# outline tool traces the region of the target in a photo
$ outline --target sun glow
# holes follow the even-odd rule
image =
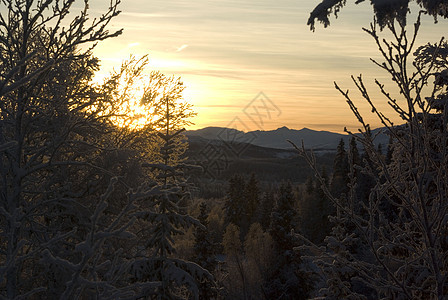
[[[137,82],[131,87],[120,87],[123,93],[127,94],[122,96],[126,98],[126,101],[122,101],[119,107],[117,107],[117,116],[113,117],[112,120],[113,123],[121,127],[126,127],[132,130],[137,130],[149,125],[153,123],[153,116],[150,110],[147,106],[142,104],[142,99],[144,96],[145,86],[143,82]]]
[[[123,62],[120,70],[112,72],[109,77],[99,78],[95,78],[94,83],[105,92],[109,100],[110,108],[107,112],[108,118],[114,125],[132,130],[139,130],[146,127],[157,129],[164,126],[168,113],[170,121],[170,127],[175,126],[186,126],[191,124],[189,118],[195,115],[191,109],[191,105],[185,100],[184,95],[185,86],[180,77],[170,76],[166,76],[159,71],[145,72],[145,68],[148,61],[146,57],[139,60],[132,58],[128,61]]]
[[[114,90],[111,94],[111,110],[109,120],[115,125],[124,128],[128,128],[132,130],[138,130],[153,123],[153,117],[150,110],[147,106],[142,104],[142,98],[144,97],[145,89],[144,81],[140,78],[131,79],[126,76],[124,76],[115,83]],[[107,84],[106,81],[102,84]],[[111,80],[108,78],[104,80]]]

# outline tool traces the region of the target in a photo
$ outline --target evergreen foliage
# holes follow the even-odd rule
[[[259,192],[258,183],[254,173],[252,173],[250,178],[247,183],[244,190],[245,205],[247,212],[248,218],[252,223],[255,219],[256,215],[256,210],[259,205]]]
[[[246,265],[248,281],[248,287],[250,298],[263,299],[264,295],[261,283],[264,278],[269,278],[272,273],[272,268],[274,265],[274,255],[273,242],[270,234],[264,231],[259,223],[252,223],[246,236],[244,244],[244,249],[246,256]]]
[[[133,222],[132,215],[137,195],[129,192],[128,178],[118,179],[104,162],[105,156],[114,151],[122,157],[127,157],[130,164],[139,165],[139,160],[125,147],[120,147],[106,134],[114,129],[108,118],[114,114],[112,95],[113,88],[107,90],[106,85],[94,86],[90,84],[99,66],[98,60],[92,56],[92,45],[102,40],[120,35],[121,31],[107,32],[106,27],[119,13],[117,6],[119,1],[112,1],[102,16],[92,21],[88,21],[89,3],[85,0],[78,15],[71,12],[72,1],[13,1],[0,2],[0,178],[0,297],[7,299],[32,298],[105,298],[120,297],[138,291],[139,287],[123,284],[121,275],[126,269],[126,261],[122,254],[121,243],[132,238],[129,229]],[[115,210],[110,203],[116,197],[121,197],[122,205]],[[138,166],[134,172],[141,172]]]
[[[207,206],[205,202],[200,203],[200,214],[198,217],[198,221],[205,227],[196,227],[195,234],[194,257],[194,261],[202,267],[212,273],[215,269],[217,265],[217,261],[215,255],[215,246],[211,239],[210,234],[208,228],[209,223],[208,220]],[[199,288],[200,295],[199,296],[200,299],[211,299],[216,297],[217,292],[215,287],[213,283],[206,280],[201,280]]]
[[[293,232],[297,227],[297,213],[294,208],[295,197],[293,193],[291,183],[281,185],[278,198],[274,209],[271,215],[271,224],[269,232],[275,243],[277,250],[283,255],[285,251],[291,251],[295,245],[296,247],[297,239]]]
[[[246,185],[244,178],[240,175],[234,175],[229,181],[229,185],[225,207],[226,211],[226,223],[231,223],[241,227],[243,220],[247,220],[245,200],[244,196],[244,192]]]
[[[171,109],[174,113],[178,110],[177,103],[178,97],[171,98],[168,94],[158,98],[152,97],[146,104],[153,104],[157,109],[156,111],[160,117],[158,122],[164,126],[163,131],[158,132],[159,137],[164,141],[161,151],[162,163],[144,165],[158,171],[154,189],[158,192],[155,196],[148,198],[152,206],[152,210],[137,214],[150,224],[148,238],[145,244],[145,251],[143,257],[134,262],[132,268],[134,278],[138,281],[160,282],[155,291],[150,293],[154,299],[181,299],[186,297],[185,293],[190,297],[199,298],[199,289],[201,281],[213,283],[213,277],[208,271],[191,262],[172,257],[176,250],[173,237],[179,234],[184,234],[184,230],[192,225],[203,226],[198,221],[187,215],[182,213],[179,205],[188,197],[186,180],[184,178],[184,170],[190,166],[182,164],[175,150],[178,141],[177,137],[184,129],[178,129],[182,124],[178,118],[171,119]]]
[[[275,201],[274,195],[272,191],[267,191],[264,195],[261,201],[260,206],[259,222],[261,225],[264,231],[266,231],[269,229],[271,222],[271,214],[274,207]]]
[[[272,275],[267,278],[265,285],[265,292],[268,299],[306,299],[311,289],[310,283],[306,275],[300,269],[300,256],[294,251],[294,247],[298,246],[298,240],[297,236],[294,232],[297,228],[297,213],[294,208],[295,199],[291,184],[287,183],[281,185],[278,198],[274,209],[271,216],[271,224],[269,232],[273,240],[276,260]]]
[[[385,163],[389,165],[392,161],[393,147],[393,140],[390,136],[387,148]]]
[[[185,195],[186,186],[178,159],[183,147],[174,141],[182,136],[175,130],[156,135],[155,130],[162,127],[172,129],[168,124],[182,124],[191,114],[186,106],[182,106],[178,114],[173,109],[167,110],[160,120],[140,126],[130,126],[136,116],[131,110],[136,104],[131,92],[136,82],[140,79],[147,60],[131,58],[102,82],[93,83],[95,72],[99,70],[99,62],[91,53],[97,42],[120,35],[121,31],[109,32],[106,28],[119,13],[118,6],[120,1],[111,1],[109,7],[100,17],[89,21],[89,1],[81,1],[82,10],[77,14],[72,11],[76,1],[47,0],[43,1],[14,0],[0,2],[0,169],[0,241],[0,299],[123,299],[171,295],[185,298],[197,296],[197,278],[213,278],[198,265],[169,256],[175,251],[171,236],[178,233],[183,225],[199,222],[178,213],[178,203]],[[180,100],[181,83],[154,72],[145,90],[143,103],[154,116],[159,116],[156,104],[172,105],[147,95],[164,92]],[[143,231],[151,234],[139,240]],[[177,288],[189,287],[188,291]]]
[[[306,193],[309,195],[313,194],[315,187],[315,183],[313,179],[313,176],[309,176],[306,181],[305,183]]]
[[[351,172],[352,172],[355,177],[358,177],[358,171],[361,166],[361,156],[360,156],[356,140],[354,137],[351,137],[350,140],[348,156],[349,159],[348,164],[348,169],[347,178],[350,171]],[[349,179],[347,179],[348,183]]]
[[[370,2],[373,7],[375,16],[375,21],[379,24],[382,29],[396,22],[398,22],[401,26],[405,26],[407,15],[410,10],[409,5],[412,0],[392,0],[388,1],[380,0],[371,0]],[[330,24],[329,16],[333,13],[336,17],[342,8],[347,4],[347,0],[322,0],[322,2],[312,11],[308,20],[308,24],[314,31],[316,19],[326,27]],[[439,16],[444,18],[448,18],[448,2],[444,0],[418,0],[416,1],[420,8],[428,14],[434,17],[435,22]],[[354,1],[358,4],[365,1],[363,0]]]
[[[327,250],[312,245],[311,250],[321,254],[314,261],[321,269],[327,285],[319,291],[319,295],[330,299],[351,298],[369,299],[378,298],[405,299],[444,299],[447,294],[447,248],[446,237],[448,225],[447,214],[447,138],[446,98],[448,82],[445,77],[448,67],[446,44],[443,39],[437,44],[430,44],[414,49],[417,35],[421,23],[419,14],[411,34],[403,22],[391,20],[381,25],[392,33],[392,41],[380,38],[376,23],[365,31],[374,39],[385,62],[373,62],[389,74],[400,92],[398,96],[388,92],[383,84],[376,81],[379,88],[396,114],[406,123],[397,126],[383,113],[378,110],[367,90],[362,77],[352,77],[354,83],[392,138],[391,155],[380,154],[374,145],[370,127],[362,117],[348,92],[336,87],[346,99],[352,111],[362,126],[362,136],[353,136],[364,146],[363,163],[360,170],[362,175],[356,178],[352,170],[350,174],[350,189],[347,199],[339,199],[332,196],[329,190],[324,191],[339,209],[332,234],[326,238]],[[434,15],[446,13],[446,3],[442,1],[419,1],[427,9],[431,3],[442,10],[429,11]],[[301,151],[316,170],[313,158],[302,149]],[[361,193],[357,192],[357,186],[365,188]],[[436,79],[431,82],[432,75]]]
[[[349,174],[348,156],[345,147],[344,141],[341,139],[338,145],[334,162],[333,174],[331,182],[330,189],[332,193],[335,197],[339,197],[342,194],[346,194],[348,190],[348,172]]]
[[[226,257],[227,266],[229,274],[229,278],[236,277],[239,279],[236,281],[230,281],[232,284],[232,286],[228,286],[228,290],[233,290],[234,292],[230,296],[234,298],[238,297],[242,297],[244,299],[248,299],[247,271],[244,265],[243,246],[241,239],[241,235],[240,228],[233,223],[229,223],[224,234],[222,243]],[[239,286],[235,286],[237,281]]]
[[[316,182],[312,177],[308,178],[305,184],[305,188],[302,198],[299,202],[300,216],[300,228],[302,233],[310,240],[316,243],[321,243],[325,237],[331,230],[331,225],[329,221],[329,216],[334,214],[334,207],[324,192],[324,188],[328,188],[328,178],[325,169],[323,167],[322,172],[325,178],[324,183],[325,187],[322,187],[320,182]]]
[[[211,272],[215,269],[216,265],[216,260],[214,256],[214,246],[210,239],[208,228],[208,220],[207,205],[204,201],[200,205],[200,214],[198,217],[198,221],[205,227],[197,227],[195,233],[195,248],[194,246],[195,254],[195,261],[203,267]]]

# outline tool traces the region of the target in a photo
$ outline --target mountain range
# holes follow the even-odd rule
[[[186,136],[191,140],[195,140],[202,139],[210,141],[220,141],[226,143],[237,143],[250,144],[262,147],[280,149],[289,149],[294,148],[288,140],[301,147],[303,141],[305,148],[324,151],[334,151],[342,138],[347,146],[350,138],[349,134],[342,134],[326,131],[318,131],[305,128],[299,130],[282,127],[274,130],[264,131],[260,130],[245,132],[230,128],[220,127],[208,127],[196,130],[190,130],[186,132]],[[387,145],[389,138],[385,133],[383,129],[379,128],[371,131],[375,137],[375,145],[381,144]]]

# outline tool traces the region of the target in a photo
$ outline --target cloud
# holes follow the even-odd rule
[[[129,47],[127,48],[132,48],[140,45],[140,43],[138,42],[133,42],[135,43],[131,43],[127,45]]]
[[[185,44],[181,46],[176,49],[176,52],[180,52],[187,48],[189,45]]]
[[[142,18],[161,18],[167,16],[164,14],[151,13],[147,13],[129,12],[122,12],[121,15],[126,16]]]
[[[182,71],[183,74],[189,74],[198,76],[213,77],[228,79],[235,79],[240,80],[245,78],[239,74],[245,75],[243,72],[231,71],[222,70],[218,69],[217,70],[209,69],[191,69],[187,70],[187,69]]]

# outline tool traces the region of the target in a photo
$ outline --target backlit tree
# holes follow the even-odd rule
[[[352,163],[347,199],[333,197],[327,189],[328,196],[339,209],[332,235],[326,238],[328,252],[315,246],[313,250],[322,254],[314,259],[326,277],[327,286],[319,292],[328,298],[350,298],[441,299],[446,298],[448,285],[447,280],[448,269],[446,236],[448,227],[447,168],[447,128],[446,106],[447,82],[445,78],[447,67],[447,45],[443,38],[440,42],[416,48],[415,43],[420,24],[420,15],[415,23],[414,32],[410,33],[405,22],[408,1],[373,1],[373,4],[384,5],[375,7],[380,28],[390,31],[393,41],[382,39],[376,22],[365,30],[373,39],[383,57],[383,61],[373,61],[376,65],[388,73],[398,89],[397,94],[388,91],[383,83],[376,81],[377,86],[391,107],[404,123],[396,125],[383,113],[378,110],[365,85],[362,76],[352,78],[363,99],[368,103],[392,139],[393,152],[390,159],[379,153],[374,145],[372,132],[355,105],[353,96],[336,85],[361,125],[361,136],[354,136],[364,147],[366,164],[360,170],[374,181],[364,201],[360,201],[356,188],[359,183]],[[446,16],[447,1],[418,1],[430,14]],[[302,151],[300,151],[315,169],[314,158]]]

